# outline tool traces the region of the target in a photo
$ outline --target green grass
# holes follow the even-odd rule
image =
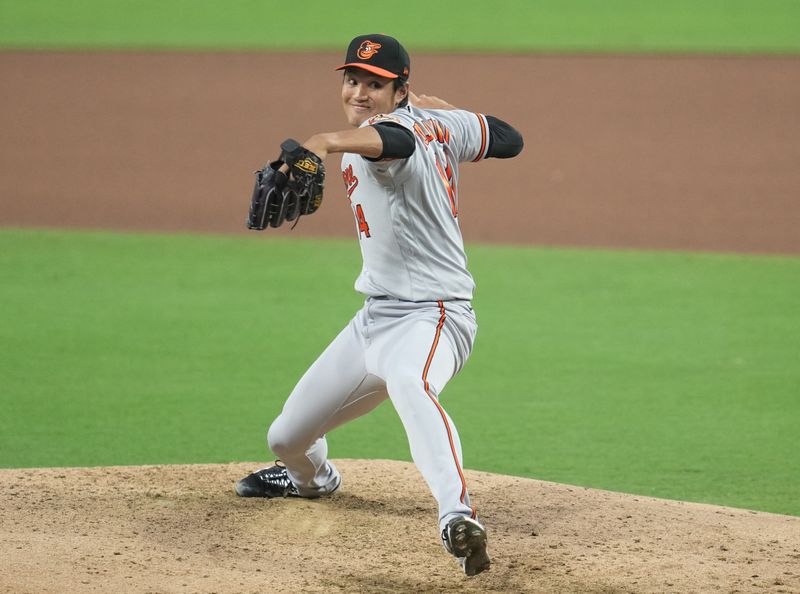
[[[796,426],[800,417],[800,258],[469,246],[471,268],[479,284],[475,302],[480,328],[473,358],[442,394],[442,401],[459,426],[467,467],[646,495],[708,502],[800,515],[800,440]],[[351,287],[361,259],[355,242],[273,239],[266,233],[246,238],[7,230],[0,230],[0,467],[216,462],[265,459],[264,431],[299,376],[361,304]],[[410,459],[404,433],[388,403],[373,413],[330,434],[331,456]]]
[[[308,0],[293,6],[271,0],[121,0],[0,0],[0,48],[117,48],[342,49],[353,35],[373,31],[395,34],[413,51],[432,50],[574,52],[646,52],[797,53],[800,49],[800,1],[791,0],[498,0],[490,5],[476,0],[433,2],[425,0],[406,0],[401,6],[394,2],[374,1],[366,7],[343,9],[339,3],[320,0]]]

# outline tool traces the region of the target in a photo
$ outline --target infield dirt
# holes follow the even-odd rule
[[[479,472],[466,472],[471,491],[489,531],[492,570],[468,579],[438,542],[435,503],[413,464],[387,461],[339,460],[344,479],[342,489],[326,500],[240,499],[233,492],[233,482],[255,468],[250,464],[72,469],[0,470],[0,534],[4,550],[0,589],[5,592],[537,592],[800,592],[800,518],[626,495]]]
[[[253,465],[72,469],[0,470],[0,592],[500,591],[505,592],[800,592],[800,518],[645,498],[468,471],[471,491],[489,528],[492,571],[467,581],[437,542],[434,502],[413,466],[397,462],[341,461],[345,487],[331,499],[258,501],[236,499],[231,484]],[[416,55],[412,89],[505,118],[523,132],[527,148],[517,160],[464,166],[460,191],[462,228],[467,242],[496,241],[525,244],[706,250],[800,254],[800,58],[589,57]],[[271,158],[280,139],[340,128],[338,54],[217,54],[0,52],[0,174],[3,180],[0,225],[242,233],[254,170]],[[295,236],[353,236],[353,223],[334,158],[329,158],[326,198],[321,211],[299,223]]]
[[[521,130],[527,146],[517,159],[463,165],[459,193],[461,223],[466,241],[800,254],[800,57],[576,57],[459,55],[414,55],[412,91],[443,97],[462,107],[502,117]],[[5,225],[242,233],[255,170],[276,156],[278,142],[291,135],[302,141],[315,132],[341,129],[339,54],[179,53],[94,53],[0,52],[0,174],[3,180],[0,220]],[[354,236],[354,225],[335,156],[327,160],[329,178],[322,210],[300,222],[294,236]],[[269,233],[290,234],[288,228]]]

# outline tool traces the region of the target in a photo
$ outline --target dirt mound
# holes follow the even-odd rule
[[[237,498],[231,489],[235,480],[255,467],[251,464],[0,470],[0,539],[3,557],[0,592],[217,592],[330,591],[677,592],[800,591],[800,518],[633,496],[468,470],[472,494],[488,527],[493,565],[490,572],[468,579],[439,545],[434,502],[413,464],[387,461],[337,460],[344,477],[343,488],[330,498],[317,500],[254,500]]]

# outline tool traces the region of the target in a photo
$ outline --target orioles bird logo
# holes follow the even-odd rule
[[[381,44],[373,42],[369,40],[364,40],[361,44],[357,52],[358,57],[364,60],[368,60],[379,51],[377,50],[382,47]]]

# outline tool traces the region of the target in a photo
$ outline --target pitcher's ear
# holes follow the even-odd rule
[[[395,97],[395,105],[398,106],[404,103],[408,99],[409,95],[410,88],[408,82],[397,89]]]

